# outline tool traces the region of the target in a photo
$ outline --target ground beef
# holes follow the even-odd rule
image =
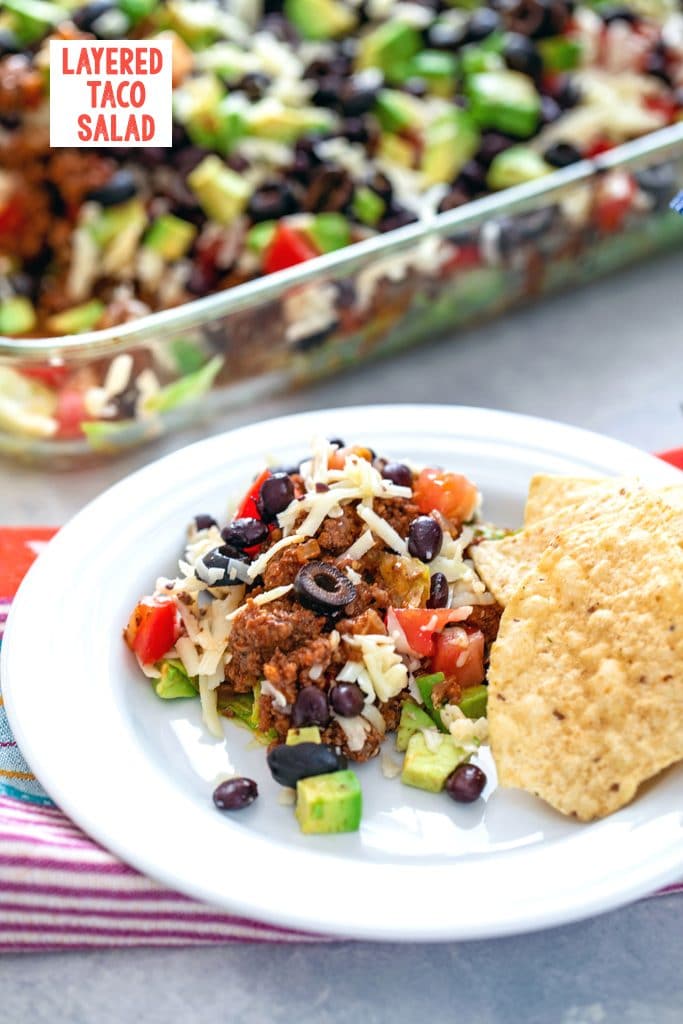
[[[386,630],[382,619],[374,609],[368,608],[354,618],[349,617],[339,621],[337,628],[341,635],[369,635],[386,634]]]
[[[436,707],[440,707],[445,704],[454,703],[458,703],[462,695],[463,689],[460,683],[456,680],[447,678],[441,683],[435,685],[432,691],[432,701]]]
[[[391,603],[388,592],[378,584],[361,582],[356,585],[356,598],[345,609],[347,620],[355,618],[371,609],[383,617]]]
[[[263,666],[270,661],[278,651],[284,654],[295,652],[321,637],[326,619],[291,601],[284,599],[261,606],[249,603],[234,621],[230,639],[231,659],[226,668],[226,681],[231,684],[236,692],[248,692],[263,676]]]
[[[103,186],[112,176],[117,166],[111,159],[99,156],[90,150],[57,149],[52,151],[46,167],[46,177],[58,190],[61,196],[69,206],[80,206],[88,193]]]
[[[373,508],[376,513],[388,522],[401,538],[407,539],[410,523],[421,514],[418,506],[408,499],[375,499]]]
[[[350,751],[346,736],[338,722],[332,720],[322,733],[322,742],[340,748],[351,760],[361,763],[367,761],[378,754],[383,741],[383,738],[375,728],[368,723],[368,728],[366,741],[362,749],[358,751]]]
[[[258,727],[259,731],[266,734],[272,729],[277,735],[277,739],[272,742],[271,746],[274,746],[286,739],[288,730],[291,726],[290,716],[276,707],[273,700],[270,696],[263,695],[259,699],[259,704]]]
[[[310,670],[315,666],[320,666],[323,673],[327,670],[332,660],[332,648],[328,636],[321,636],[304,646],[286,653],[278,649],[263,667],[263,674],[266,680],[283,693],[290,704],[294,703],[299,688],[297,684],[306,685],[313,683],[321,686],[325,684],[324,674],[318,675],[316,679],[311,679]]]
[[[334,555],[338,555],[345,551],[358,538],[365,527],[364,523],[357,515],[354,507],[350,505],[343,505],[343,515],[338,518],[326,518],[317,536],[317,540],[322,551]]]
[[[39,70],[33,67],[29,57],[23,54],[17,54],[6,57],[0,64],[0,113],[13,115],[22,110],[36,108],[42,100],[45,90],[45,84],[43,76]]]
[[[316,540],[311,540],[287,547],[274,556],[267,565],[263,575],[264,586],[266,590],[285,585],[292,584],[301,567],[309,561],[320,557],[320,546]]]
[[[501,606],[495,603],[487,605],[477,605],[473,606],[473,610],[465,625],[479,629],[484,635],[487,648],[495,640],[498,632],[500,620],[503,610]]]

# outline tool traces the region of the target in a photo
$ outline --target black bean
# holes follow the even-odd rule
[[[261,520],[250,517],[243,517],[234,520],[221,531],[221,535],[228,545],[238,549],[243,549],[260,544],[267,539],[269,533],[267,525]]]
[[[342,88],[343,78],[330,74],[318,80],[318,85],[312,97],[312,101],[316,106],[333,107],[337,107]]]
[[[416,222],[418,218],[414,212],[405,208],[394,202],[393,202],[385,215],[379,223],[378,227],[383,232],[393,231],[412,223]]]
[[[393,187],[390,180],[383,172],[377,171],[366,182],[367,186],[378,195],[387,203],[391,202],[393,194]]]
[[[446,783],[446,792],[455,802],[470,803],[479,798],[487,782],[487,778],[485,774],[478,766],[466,763],[459,765],[449,777]]]
[[[199,514],[194,517],[195,527],[198,531],[205,530],[217,525],[216,521],[210,514]]]
[[[371,131],[369,125],[360,117],[349,117],[344,120],[341,126],[341,135],[351,142],[362,144],[368,143],[371,137]]]
[[[478,161],[486,167],[488,167],[495,157],[513,145],[513,140],[499,132],[491,131],[482,133],[482,135],[479,149],[476,155]]]
[[[477,42],[486,38],[499,28],[501,24],[501,19],[499,14],[493,9],[487,7],[483,7],[473,12],[466,25],[467,42]]]
[[[579,150],[572,143],[557,142],[548,147],[543,156],[547,163],[554,167],[562,168],[568,166],[581,160],[582,156]]]
[[[465,24],[457,24],[450,22],[436,20],[427,31],[427,40],[428,44],[431,48],[444,50],[456,50],[464,44],[467,38],[467,29]]]
[[[22,46],[17,36],[10,29],[0,29],[0,58],[12,54],[17,54],[22,52]]]
[[[249,201],[247,211],[254,222],[277,219],[295,212],[298,208],[298,203],[291,189],[285,181],[263,183],[252,195]]]
[[[328,439],[329,444],[336,446],[338,448],[342,448],[346,447],[345,441],[338,437]]]
[[[502,55],[508,67],[534,78],[538,77],[542,73],[543,63],[539,51],[531,40],[526,36],[519,33],[508,33],[505,38]]]
[[[274,473],[263,482],[257,501],[257,507],[264,521],[269,522],[273,521],[279,513],[286,509],[294,497],[294,488],[291,478],[285,473]]]
[[[94,1],[74,10],[70,18],[79,30],[83,31],[91,31],[94,24],[100,16],[117,7],[115,0],[92,0]]]
[[[295,788],[298,781],[302,779],[343,770],[347,767],[347,759],[328,745],[304,742],[292,745],[280,744],[268,752],[267,761],[274,780],[280,785]]]
[[[367,113],[373,106],[378,93],[383,83],[383,76],[377,68],[369,68],[351,76],[344,81],[339,96],[339,100],[342,111],[345,115],[353,117]]]
[[[365,702],[363,693],[359,686],[354,683],[339,682],[330,690],[330,701],[335,712],[344,717],[354,717],[360,714],[364,707]]]
[[[298,728],[311,725],[325,726],[329,722],[330,714],[326,694],[315,685],[307,685],[300,690],[292,709],[291,720],[293,727]]]
[[[510,30],[535,38],[541,38],[561,34],[565,29],[569,16],[569,7],[563,0],[517,0],[505,10],[507,25]]]
[[[289,21],[280,13],[281,5],[276,3],[277,10],[269,14],[264,20],[261,27],[264,31],[269,32],[279,41],[290,44],[293,47],[297,47],[300,43],[300,37],[293,24]]]
[[[258,795],[258,788],[256,782],[243,776],[227,780],[215,788],[213,795],[213,802],[220,811],[233,811],[242,809],[254,802]]]
[[[411,555],[425,562],[430,562],[439,552],[443,539],[443,532],[439,523],[429,515],[421,515],[410,523],[408,538],[408,549]]]
[[[669,162],[645,168],[636,173],[635,178],[639,187],[654,199],[656,210],[665,210],[676,189],[676,175],[675,166]]]
[[[428,85],[425,79],[417,76],[413,76],[402,83],[401,90],[419,99],[425,97],[429,90]]]
[[[339,613],[355,599],[357,592],[353,582],[339,569],[330,563],[317,560],[313,560],[300,569],[294,581],[294,593],[304,606],[324,614]]]
[[[122,203],[135,196],[138,190],[138,186],[131,172],[124,170],[116,171],[105,184],[89,192],[87,198],[104,206],[110,206]]]
[[[571,109],[577,105],[581,100],[582,96],[580,87],[571,76],[565,75],[560,78],[553,94],[555,98],[563,110]]]
[[[546,125],[552,123],[561,116],[562,110],[556,100],[546,94],[541,97],[541,124]]]
[[[382,477],[389,480],[397,486],[412,488],[413,478],[412,472],[408,466],[404,464],[393,462],[388,462],[383,467],[381,471]]]
[[[633,24],[639,23],[640,19],[636,13],[626,5],[615,5],[598,6],[597,12],[605,24],[610,24],[612,21],[619,20]]]
[[[171,150],[171,160],[181,176],[185,177],[208,155],[209,151],[201,147],[192,145],[186,145],[179,151]]]
[[[235,564],[244,560],[236,556],[236,552],[228,546],[224,548],[216,548],[204,555],[197,563],[195,567],[195,576],[210,587],[222,587],[240,585],[244,582],[235,573]],[[222,574],[216,579],[214,570],[221,570]]]
[[[256,102],[264,97],[273,80],[266,74],[259,72],[248,72],[234,88],[245,93],[252,102]]]
[[[449,598],[449,589],[447,579],[443,573],[437,572],[431,577],[430,588],[430,596],[426,603],[428,608],[434,609],[447,607]]]

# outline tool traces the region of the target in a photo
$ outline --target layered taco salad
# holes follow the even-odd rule
[[[390,461],[369,448],[320,439],[307,459],[295,466],[262,470],[227,524],[202,513],[192,521],[176,579],[159,579],[152,595],[143,598],[134,610],[124,636],[160,698],[199,698],[207,728],[222,737],[224,717],[249,728],[268,748],[268,761],[275,780],[298,792],[297,815],[304,832],[342,831],[359,826],[360,785],[348,762],[364,762],[381,754],[388,735],[396,733],[396,748],[405,754],[403,765],[385,751],[384,773],[400,774],[405,783],[435,792],[445,789],[456,799],[475,800],[487,780],[479,767],[470,760],[486,737],[486,667],[502,609],[476,573],[470,555],[481,540],[498,534],[479,517],[480,495],[474,483],[454,471]],[[255,798],[255,782],[233,777],[220,785],[214,798],[220,807],[239,808]]]
[[[643,783],[683,758],[683,485],[649,491],[637,480],[536,476],[531,481],[523,529],[497,529],[481,517],[481,496],[474,483],[453,470],[388,460],[368,447],[318,439],[309,457],[295,466],[263,469],[226,524],[202,513],[190,523],[177,577],[159,579],[153,592],[138,603],[125,630],[126,641],[159,697],[199,699],[208,730],[222,738],[225,718],[249,730],[264,747],[270,771],[306,834],[354,831],[361,825],[362,797],[359,776],[349,765],[380,757],[383,775],[464,804],[478,800],[488,780],[477,760],[483,744],[489,745],[499,785],[526,789],[562,813],[590,822],[629,804]],[[212,796],[221,811],[240,811],[259,796],[256,781],[234,774],[222,780]]]

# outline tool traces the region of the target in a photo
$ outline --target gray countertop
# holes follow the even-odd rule
[[[4,1017],[15,1024],[66,1021],[102,1024],[137,1019],[152,1023],[191,1019],[194,1024],[224,1020],[241,1024],[294,1021],[298,1024],[406,1022],[428,1017],[482,1024],[679,1024],[683,1016],[683,976],[680,970],[681,904],[676,897],[661,897],[585,922],[539,934],[484,942],[435,945],[233,946],[207,949],[6,956],[0,960],[0,998]],[[597,430],[651,450],[683,445],[683,351],[680,306],[683,254],[675,254],[574,293],[562,295],[446,342],[433,343],[300,392],[225,415],[212,425],[211,432],[289,411],[383,401],[449,402],[494,407],[554,418]],[[204,435],[200,427],[109,464],[60,474],[41,473],[9,463],[0,464],[0,521],[4,523],[61,523],[116,479],[165,452]]]

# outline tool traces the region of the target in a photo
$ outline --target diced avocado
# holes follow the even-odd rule
[[[291,143],[303,135],[325,133],[333,127],[334,119],[329,110],[317,107],[287,107],[277,100],[268,98],[252,105],[245,113],[246,130],[249,134],[285,143]]]
[[[35,310],[30,300],[22,296],[13,296],[0,303],[0,335],[19,335],[31,330],[35,326],[36,320]]]
[[[286,745],[297,745],[303,743],[315,743],[320,744],[322,741],[320,730],[317,726],[310,726],[298,728],[288,730],[286,740]]]
[[[329,212],[317,214],[310,225],[304,232],[310,239],[318,250],[322,253],[331,252],[344,247],[350,243],[351,237],[348,219],[340,213]]]
[[[412,168],[414,164],[416,153],[414,148],[409,142],[398,135],[385,132],[381,134],[377,154],[379,158],[403,167]]]
[[[155,693],[163,699],[192,698],[198,696],[198,687],[188,675],[182,663],[175,659],[166,659],[160,665],[161,677],[155,682]]]
[[[285,15],[304,38],[311,40],[323,40],[336,38],[352,31],[357,23],[357,16],[351,5],[343,3],[339,0],[285,0],[284,7]]]
[[[431,751],[422,732],[415,732],[409,740],[400,781],[408,785],[431,792],[441,792],[448,778],[458,765],[468,760],[470,755],[462,747],[458,745],[450,735],[442,736],[435,732],[433,739],[435,749]]]
[[[458,72],[458,61],[456,57],[449,53],[437,50],[423,50],[415,55],[406,65],[406,78],[421,78],[427,85],[430,93],[447,98],[453,94]]]
[[[145,237],[143,244],[157,252],[167,261],[173,261],[181,259],[189,249],[197,232],[197,228],[192,224],[171,214],[165,214],[158,217],[153,223]]]
[[[488,187],[494,190],[499,190],[539,178],[553,171],[552,167],[534,150],[527,146],[519,145],[510,148],[497,155],[491,163],[486,179]]]
[[[374,106],[374,112],[384,130],[390,132],[399,132],[407,128],[421,126],[423,119],[424,104],[416,98],[408,94],[395,89],[383,89],[378,92]]]
[[[160,6],[160,0],[117,0],[117,5],[131,20],[134,23],[148,16],[154,12],[156,8]]]
[[[464,690],[458,705],[467,718],[474,719],[485,717],[487,712],[488,687],[484,685],[479,685],[470,687]]]
[[[48,318],[47,323],[48,329],[53,333],[66,335],[84,332],[94,328],[104,312],[106,306],[100,300],[94,299],[83,304],[63,311]]]
[[[206,214],[219,224],[229,225],[240,215],[246,206],[251,193],[251,186],[243,177],[229,168],[217,155],[207,155],[188,176],[187,183],[197,197]]]
[[[440,715],[433,703],[432,696],[432,692],[435,686],[443,682],[445,678],[444,673],[440,672],[434,674],[416,677],[415,682],[422,697],[425,706],[434,723],[443,731],[447,731],[443,723]]]
[[[12,23],[13,29],[16,35],[22,43],[28,44],[39,39],[61,22],[68,18],[68,13],[65,6],[44,0],[4,0],[2,8],[14,15]]]
[[[396,749],[404,752],[407,748],[410,737],[416,732],[434,727],[434,722],[427,712],[411,701],[407,701],[403,706],[396,738]]]
[[[143,225],[147,223],[147,216],[144,205],[140,199],[133,199],[110,207],[104,208],[94,220],[88,223],[88,229],[97,245],[103,248],[122,233],[135,224]]]
[[[480,73],[499,70],[505,68],[505,63],[502,57],[498,52],[483,45],[470,45],[463,48],[461,52],[461,70],[464,77]]]
[[[185,376],[200,370],[206,361],[206,350],[197,342],[184,337],[179,337],[172,340],[170,347],[178,372]]]
[[[244,136],[247,130],[245,115],[246,106],[239,94],[226,96],[224,87],[214,73],[207,73],[188,80],[174,92],[173,101],[174,116],[184,125],[192,141],[196,145],[226,153],[230,151],[238,140]]]
[[[422,40],[420,32],[406,22],[392,19],[386,21],[360,38],[356,60],[357,69],[376,67],[380,69],[389,81],[402,81],[405,76],[405,65],[422,49]]]
[[[450,182],[474,155],[479,147],[480,134],[468,112],[456,107],[435,119],[426,129],[421,168],[425,185],[431,185]]]
[[[466,88],[470,101],[470,110],[475,121],[483,128],[495,129],[522,138],[530,137],[536,130],[539,122],[541,107],[540,97],[531,78],[518,72],[509,70],[498,70],[473,75],[467,80]]]
[[[548,72],[562,72],[576,69],[581,63],[583,55],[583,47],[580,40],[562,36],[540,39],[537,45],[542,58],[544,70]]]
[[[360,825],[362,809],[362,795],[359,780],[352,770],[345,770],[302,779],[297,784],[297,797],[296,816],[302,832],[306,834],[330,834],[357,831]]]
[[[267,220],[259,223],[250,228],[246,236],[246,244],[247,248],[258,255],[262,255],[271,243],[277,228],[277,222],[273,220]]]
[[[386,208],[384,200],[375,192],[366,186],[359,186],[355,191],[352,203],[352,210],[354,215],[360,222],[372,227],[376,225],[382,217]]]
[[[209,47],[220,35],[219,21],[216,15],[216,9],[214,3],[196,2],[188,2],[188,0],[168,0],[166,7],[166,14],[167,26],[175,31],[192,49],[203,50]]]
[[[215,356],[201,368],[174,381],[145,398],[143,402],[143,412],[166,412],[188,403],[199,399],[209,390],[224,361],[221,356]]]

